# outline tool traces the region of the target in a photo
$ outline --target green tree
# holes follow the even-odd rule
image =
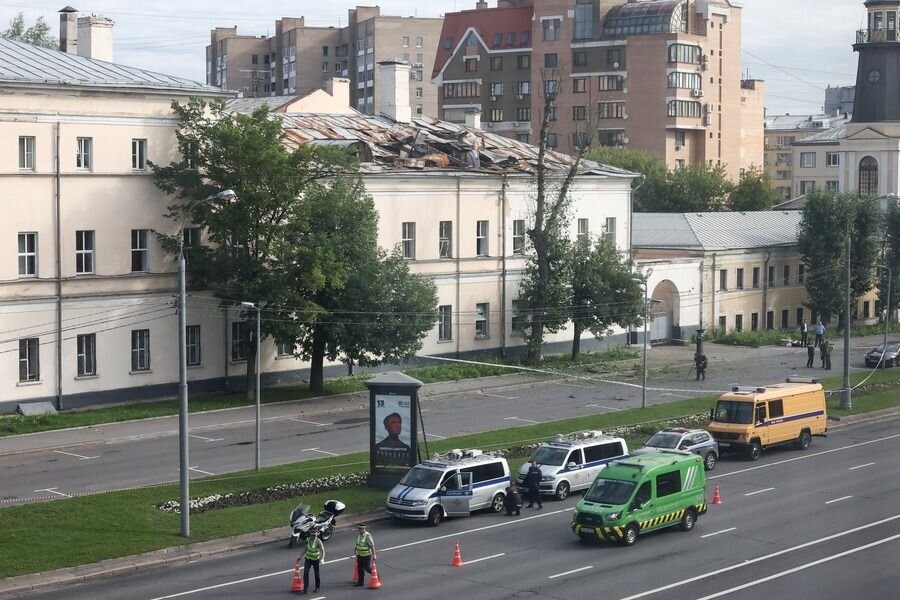
[[[668,172],[664,161],[658,157],[645,151],[606,146],[601,146],[590,151],[586,157],[599,163],[620,168],[642,174],[644,178],[637,178],[632,182],[634,210],[640,212],[653,212],[658,204],[658,199],[666,197],[668,188],[667,178]]]
[[[0,37],[12,40],[24,42],[45,48],[58,49],[59,45],[57,39],[49,35],[50,27],[45,20],[43,16],[39,16],[31,27],[26,27],[25,23],[24,14],[20,11],[9,23],[9,28],[0,33]]]
[[[572,359],[577,360],[580,355],[581,335],[586,329],[599,339],[612,333],[611,326],[615,324],[625,327],[641,323],[643,292],[641,285],[634,281],[633,262],[625,259],[617,249],[612,235],[604,235],[592,242],[587,236],[579,238],[574,245],[571,255],[571,296],[569,316],[573,323]]]
[[[884,228],[884,251],[881,263],[891,269],[891,280],[890,307],[888,307],[888,313],[895,311],[900,305],[900,204],[894,199],[889,201]],[[879,298],[882,306],[887,306],[888,296],[888,272],[879,268]]]
[[[667,178],[667,195],[659,200],[657,205],[653,210],[660,212],[692,212],[719,211],[725,208],[726,199],[732,188],[732,184],[728,181],[724,165],[709,166],[706,162],[669,171]]]
[[[782,201],[782,197],[773,187],[770,176],[759,167],[751,167],[742,174],[738,183],[731,192],[728,198],[728,208],[733,211],[757,211],[770,210],[772,206]]]

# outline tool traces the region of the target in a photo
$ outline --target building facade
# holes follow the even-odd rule
[[[849,116],[842,114],[827,115],[775,115],[766,117],[764,134],[765,158],[765,171],[770,177],[776,190],[786,199],[806,194],[816,185],[826,185],[833,190],[835,177],[834,164],[829,165],[810,156],[807,149],[801,150],[803,156],[795,156],[793,145],[801,140],[816,140],[833,138],[838,132],[839,128],[849,121]]]
[[[648,0],[644,1],[548,0],[536,3],[519,0],[499,0],[494,9],[481,0],[474,10],[446,14],[432,80],[440,87],[440,117],[463,123],[465,110],[480,110],[485,126],[514,139],[536,143],[547,94],[552,96],[549,146],[567,152],[587,143],[647,150],[663,158],[671,169],[699,163],[724,164],[734,180],[742,170],[763,163],[763,81],[741,80],[741,3],[733,0]]]
[[[359,7],[348,11],[347,25],[340,27],[309,27],[303,18],[283,18],[275,22],[275,35],[270,37],[238,35],[237,27],[212,29],[206,50],[207,84],[241,93],[245,97],[280,96],[304,96],[317,89],[323,88],[333,77],[350,79],[352,106],[365,114],[373,114],[377,104],[375,90],[379,89],[377,62],[387,59],[403,60],[410,64],[409,102],[415,114],[437,116],[437,90],[426,76],[431,73],[441,27],[441,19],[387,16],[381,15],[379,7]]]

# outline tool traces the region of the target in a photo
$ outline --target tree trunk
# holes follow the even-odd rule
[[[580,348],[581,336],[583,329],[581,324],[577,317],[577,312],[576,314],[576,318],[573,324],[574,332],[571,357],[573,362],[577,361],[580,357]]]
[[[313,342],[311,356],[309,387],[310,392],[316,393],[320,394],[324,392],[324,381],[323,368],[325,348],[325,339],[317,327],[313,334]]]

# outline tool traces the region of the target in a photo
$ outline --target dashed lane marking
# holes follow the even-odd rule
[[[61,454],[78,458],[80,460],[86,460],[95,459],[99,456],[85,456],[73,453],[57,450],[55,450],[52,452]]]
[[[768,487],[770,488],[766,488],[743,494],[746,496],[751,496],[762,493],[774,490],[776,488],[772,487]]]
[[[732,527],[730,528],[718,531],[703,535],[699,536],[702,538],[705,538],[714,536],[732,531],[736,530],[736,527]]]
[[[539,421],[532,420],[524,418],[521,418],[517,416],[513,416],[511,417],[506,417],[502,420],[515,420],[532,423],[539,423]]]
[[[70,495],[55,491],[59,488],[53,487],[55,488],[46,488],[35,490],[34,489],[33,493],[42,492],[48,492],[56,496],[65,497],[71,497]]]
[[[307,449],[302,449],[303,452],[308,451],[316,452],[324,454],[331,456],[339,456],[338,454],[332,453],[327,451],[321,450],[318,448],[309,448]]]
[[[485,396],[512,400],[517,399],[520,397],[512,396],[508,396],[497,394],[488,393],[481,390],[479,390],[479,394],[483,396]]]
[[[873,462],[868,462],[870,463],[867,463],[848,468],[848,470],[855,470],[875,465],[877,463]]]
[[[548,579],[553,579],[580,572],[594,568],[592,565],[579,568],[549,576],[548,575]]]
[[[223,438],[210,438],[194,434],[189,434],[189,437],[191,437],[203,440],[207,442],[207,443],[211,442],[222,441],[225,439]]]
[[[288,419],[290,420],[313,425],[318,426],[329,426],[334,424],[332,423],[321,423],[292,417]]]
[[[202,470],[196,467],[189,467],[188,470],[193,471],[207,475],[212,476],[216,474],[206,471]]]
[[[584,406],[586,407],[584,408],[599,408],[614,411],[618,411],[622,409],[618,407],[611,407],[602,405],[594,404],[588,404]]]
[[[432,437],[442,439],[446,439],[446,436],[443,436],[429,432],[423,435],[426,437]]]
[[[853,496],[851,495],[847,495],[849,496],[846,496],[830,500],[825,502],[826,505],[829,504],[835,503],[853,498]]]
[[[464,562],[464,565],[467,565],[479,562],[496,558],[501,557],[506,555],[506,553],[501,553],[493,555],[470,560]]]

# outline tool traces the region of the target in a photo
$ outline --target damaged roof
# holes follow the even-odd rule
[[[533,173],[538,163],[538,147],[495,134],[457,124],[421,116],[412,118],[410,123],[395,122],[387,117],[352,114],[279,113],[272,116],[282,119],[287,144],[295,146],[308,143],[326,145],[335,145],[355,148],[361,160],[361,170],[365,173],[396,172],[415,170],[464,170],[488,173]],[[578,173],[631,179],[638,176],[632,172],[583,159]],[[569,167],[574,159],[568,155],[546,150],[546,164],[552,170],[561,170]]]

